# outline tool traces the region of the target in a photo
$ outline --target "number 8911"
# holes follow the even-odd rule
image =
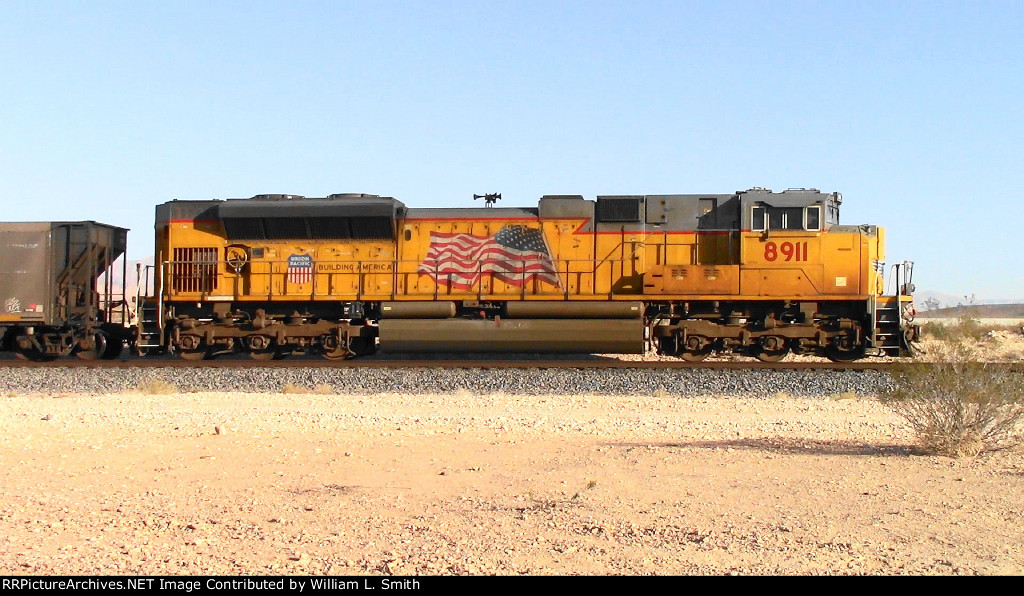
[[[785,261],[808,261],[808,242],[798,242],[794,243],[788,242],[784,242],[778,245],[774,242],[768,242],[765,244],[764,257],[765,260],[771,262],[778,260],[781,255]]]

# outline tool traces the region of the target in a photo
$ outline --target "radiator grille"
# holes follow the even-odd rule
[[[192,293],[209,293],[217,288],[217,272],[218,252],[217,248],[175,248],[173,254],[173,262],[171,266],[172,288],[175,292]]]

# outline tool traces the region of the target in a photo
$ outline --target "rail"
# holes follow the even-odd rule
[[[640,361],[597,356],[568,360],[541,360],[531,355],[529,359],[516,359],[509,357],[503,359],[485,358],[478,354],[453,354],[443,359],[395,359],[373,356],[348,360],[326,360],[314,357],[297,357],[279,361],[263,361],[256,363],[247,358],[239,357],[194,361],[180,360],[173,357],[123,357],[118,360],[85,361],[74,359],[63,359],[46,362],[0,359],[0,368],[47,368],[54,369],[77,368],[95,369],[114,368],[228,368],[251,369],[255,366],[262,368],[292,368],[307,369],[330,368],[378,368],[519,369],[679,369],[772,371],[789,370],[814,370],[828,374],[837,371],[876,371],[897,372],[905,369],[909,361],[892,360],[864,362],[825,362],[791,361],[770,363],[753,360],[709,360],[698,362],[679,360]],[[1024,374],[1024,363],[992,363],[1015,373]],[[943,362],[920,362],[914,366],[941,368],[950,366]]]

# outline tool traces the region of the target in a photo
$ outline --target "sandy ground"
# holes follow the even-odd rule
[[[870,396],[838,395],[827,399],[706,397],[682,398],[663,394],[628,397],[451,395],[186,394],[182,395],[6,395],[0,399],[0,574],[339,574],[1024,574],[1024,452],[1018,448],[965,460],[911,455],[913,438],[902,422]]]

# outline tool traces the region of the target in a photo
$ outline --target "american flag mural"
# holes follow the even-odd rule
[[[558,286],[559,280],[540,230],[516,225],[508,225],[492,236],[477,236],[469,234],[431,232],[431,243],[425,260],[418,268],[418,274],[430,276],[437,284],[460,289],[469,289],[475,286],[482,275],[488,275],[510,284],[520,286],[535,279]]]
[[[312,255],[291,255],[288,259],[287,278],[289,283],[298,284],[311,282],[313,273],[313,264]]]

